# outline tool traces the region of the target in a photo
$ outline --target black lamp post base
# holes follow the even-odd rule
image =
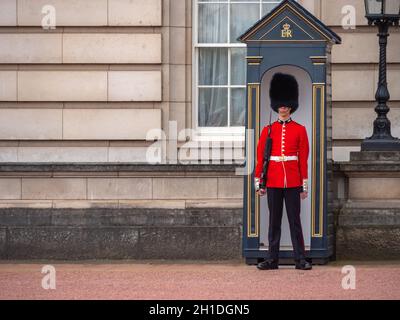
[[[392,139],[365,139],[361,144],[361,151],[400,151],[400,139],[394,138]]]

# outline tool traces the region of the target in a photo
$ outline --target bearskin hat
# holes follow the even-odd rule
[[[279,107],[284,106],[291,108],[291,113],[294,113],[298,108],[299,103],[298,102],[299,94],[299,90],[297,81],[295,77],[291,75],[287,74],[280,73],[276,73],[273,77],[270,84],[270,91],[269,91],[271,103],[271,107],[274,111],[278,113]]]

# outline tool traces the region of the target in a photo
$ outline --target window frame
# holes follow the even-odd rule
[[[274,3],[277,5],[283,0],[261,0],[239,1],[225,0],[227,1],[214,0],[210,1],[194,0],[192,2],[193,7],[192,14],[192,88],[192,127],[196,133],[193,139],[198,141],[209,140],[222,140],[244,141],[245,137],[245,126],[207,127],[200,127],[198,122],[199,94],[199,88],[205,88],[210,87],[217,88],[219,87],[228,89],[228,113],[227,115],[228,123],[230,123],[231,109],[231,88],[237,88],[246,89],[246,84],[242,85],[231,85],[231,49],[240,48],[246,48],[246,44],[242,43],[198,43],[198,16],[199,12],[198,8],[200,3],[209,4],[226,4],[228,7],[228,14],[227,21],[228,25],[227,36],[228,41],[230,41],[231,31],[231,4],[259,4],[259,19],[263,18],[263,8],[262,4],[267,3]],[[199,48],[228,48],[228,85],[199,85]]]

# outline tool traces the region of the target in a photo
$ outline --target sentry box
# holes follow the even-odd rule
[[[292,115],[294,120],[306,126],[310,144],[309,171],[309,197],[302,202],[301,215],[307,258],[311,258],[314,262],[326,263],[333,254],[334,239],[333,234],[333,214],[328,203],[332,157],[331,102],[331,49],[333,45],[342,43],[340,37],[294,0],[285,0],[271,12],[256,23],[238,39],[247,45],[247,97],[246,120],[246,172],[244,183],[243,255],[247,264],[254,264],[267,257],[268,251],[268,210],[266,196],[260,197],[255,192],[253,180],[256,155],[256,149],[262,128],[269,123],[270,106],[269,87],[272,76],[277,72],[289,73],[296,77],[299,85],[299,109]],[[285,207],[283,213],[280,260],[290,260],[294,258]]]

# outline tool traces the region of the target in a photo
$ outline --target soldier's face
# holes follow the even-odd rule
[[[279,115],[283,116],[287,116],[290,115],[291,108],[290,107],[282,106],[279,109]]]

